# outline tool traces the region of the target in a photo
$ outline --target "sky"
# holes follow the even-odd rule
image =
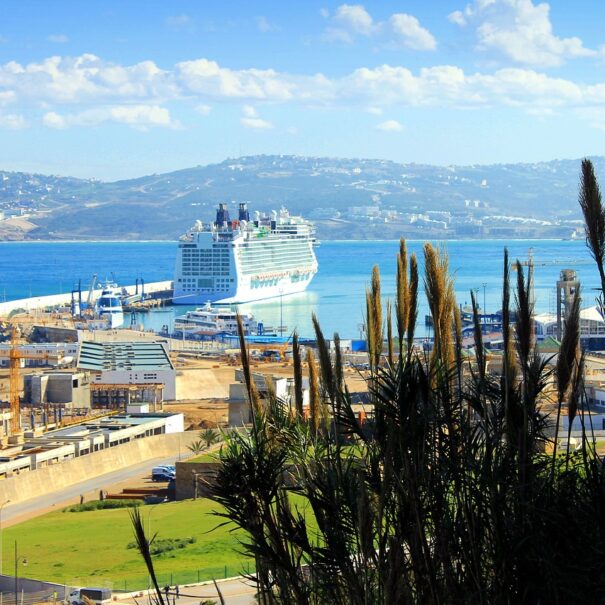
[[[605,2],[598,0],[535,2],[531,0],[447,0],[349,3],[318,1],[102,0],[65,0],[59,1],[3,0],[0,27],[0,169],[113,180],[213,163],[244,155],[275,154],[388,159],[405,163],[455,164],[531,162],[605,154]]]

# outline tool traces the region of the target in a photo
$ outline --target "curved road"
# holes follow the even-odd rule
[[[119,470],[95,477],[49,494],[14,504],[8,504],[3,507],[1,515],[2,527],[10,526],[22,521],[51,511],[58,505],[65,505],[79,501],[80,495],[85,495],[88,501],[91,497],[98,498],[98,494],[101,489],[106,489],[116,484],[150,473],[153,467],[160,465],[174,464],[176,456],[151,459]]]

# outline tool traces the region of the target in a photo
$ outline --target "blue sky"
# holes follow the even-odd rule
[[[67,1],[57,3],[3,0],[0,24],[0,169],[116,179],[222,161],[227,157],[263,153],[382,158],[405,162],[456,164],[534,161],[605,154],[605,1],[584,0],[541,3],[530,0],[454,0],[347,3],[333,2],[140,1]]]

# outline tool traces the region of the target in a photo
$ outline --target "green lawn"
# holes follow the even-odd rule
[[[220,451],[215,451],[213,452],[200,454],[192,458],[187,459],[185,462],[190,463],[199,463],[218,462]]]
[[[148,586],[146,568],[137,550],[126,546],[134,540],[127,508],[84,512],[54,512],[3,530],[3,560],[5,573],[13,573],[14,544],[17,539],[19,556],[27,556],[28,566],[21,569],[21,575],[32,578],[93,586],[111,585],[115,589],[134,590]],[[196,542],[185,547],[155,556],[156,570],[161,584],[182,584],[207,579],[238,575],[253,564],[238,552],[237,532],[230,532],[228,527],[216,528],[222,519],[208,514],[217,508],[209,499],[143,506],[141,510],[146,524],[150,522],[152,533],[158,532],[158,539],[196,537]]]

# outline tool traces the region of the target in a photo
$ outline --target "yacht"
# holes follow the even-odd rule
[[[237,320],[237,312],[229,309],[221,308],[213,308],[208,301],[204,307],[197,308],[181,316],[176,317],[174,321],[174,329],[188,335],[196,336],[214,336],[220,334],[236,335],[238,333]],[[246,313],[240,313],[245,334],[248,335],[264,333],[264,328],[262,322],[257,322],[252,314]]]
[[[109,282],[106,282],[102,289],[101,293],[95,304],[95,317],[105,322],[108,329],[114,329],[122,326],[124,322],[123,310],[121,300],[118,293],[115,292],[116,285]]]

